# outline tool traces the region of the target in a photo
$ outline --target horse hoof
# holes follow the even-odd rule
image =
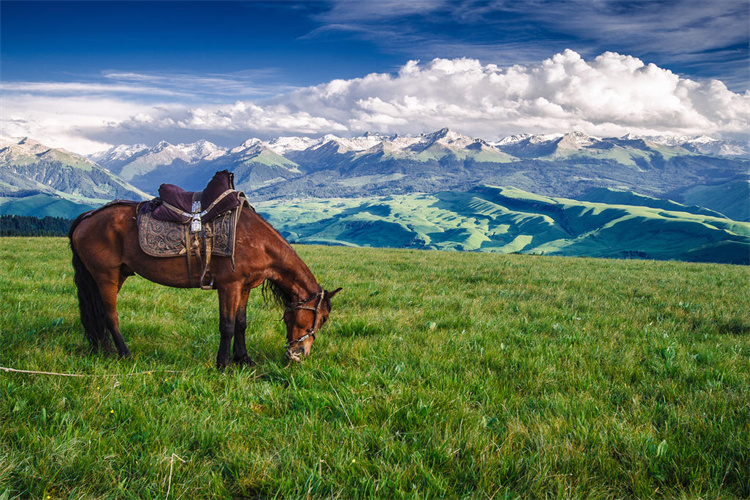
[[[234,362],[242,366],[248,367],[252,367],[256,365],[256,363],[248,356],[250,355],[245,354],[245,355],[238,357],[234,359]]]

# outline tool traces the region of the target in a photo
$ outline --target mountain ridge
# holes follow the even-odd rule
[[[747,145],[707,138],[641,137],[629,135],[611,138],[592,137],[576,131],[565,134],[511,136],[494,142],[472,137],[445,128],[429,134],[410,136],[368,133],[358,137],[344,138],[330,134],[317,139],[301,137],[279,137],[265,141],[253,137],[236,148],[222,148],[202,140],[201,147],[213,153],[188,157],[188,151],[198,143],[174,146],[162,143],[151,149],[133,148],[132,163],[123,156],[129,147],[119,145],[93,157],[115,173],[127,172],[128,180],[145,191],[155,193],[160,182],[169,182],[199,190],[216,170],[241,168],[242,179],[238,179],[238,187],[260,200],[294,197],[304,193],[312,197],[382,195],[445,189],[466,189],[481,183],[517,186],[528,191],[551,195],[574,197],[596,187],[634,190],[650,196],[676,196],[696,186],[747,178],[750,153]],[[710,152],[729,151],[729,155],[706,154],[697,150],[698,146],[710,146]],[[166,149],[172,153],[162,161]]]
[[[99,165],[85,157],[62,149],[51,148],[29,138],[12,139],[3,137],[0,141],[0,213],[23,215],[57,216],[69,218],[86,209],[99,205],[116,198],[136,199],[138,200],[150,198],[148,194],[129,184]]]

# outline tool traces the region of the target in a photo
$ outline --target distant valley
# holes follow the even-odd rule
[[[164,181],[192,190],[201,190],[216,170],[233,171],[236,184],[290,241],[361,246],[387,246],[428,249],[692,260],[750,264],[750,165],[747,145],[704,138],[644,137],[597,138],[578,133],[537,136],[515,136],[492,142],[445,129],[418,136],[388,136],[373,134],[350,138],[327,136],[321,138],[281,137],[269,140],[251,139],[236,147],[227,149],[203,140],[192,144],[120,145],[87,158],[27,139],[3,138],[0,144],[0,214],[71,217],[114,198],[148,199]]]
[[[701,261],[743,264],[750,264],[750,224],[734,221],[709,210],[641,196],[631,193],[603,189],[592,193],[592,198],[609,198],[612,203],[591,202],[539,196],[513,188],[479,186],[468,192],[447,191],[430,194],[395,195],[383,197],[329,200],[271,201],[257,203],[256,207],[290,242],[376,247],[380,246],[421,249],[479,251],[544,255]]]

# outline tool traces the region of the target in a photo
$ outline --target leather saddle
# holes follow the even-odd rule
[[[248,203],[244,193],[234,189],[233,174],[225,170],[216,173],[204,190],[195,192],[186,191],[178,186],[170,184],[162,184],[159,189],[159,197],[141,204],[138,211],[139,244],[144,253],[154,257],[165,257],[186,256],[188,274],[191,287],[195,285],[193,275],[193,260],[197,260],[202,269],[197,285],[206,290],[213,289],[213,282],[206,284],[205,279],[210,270],[209,266],[212,255],[231,257],[234,269],[234,251],[236,236],[236,225],[243,206]]]
[[[210,222],[219,215],[236,208],[240,205],[240,193],[234,189],[233,174],[225,170],[216,173],[203,191],[192,192],[186,191],[180,187],[172,184],[162,184],[159,189],[159,202],[154,208],[154,217],[159,220],[181,223],[185,223],[197,220],[204,222]]]

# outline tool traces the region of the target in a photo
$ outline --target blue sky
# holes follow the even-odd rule
[[[121,142],[187,141],[202,137],[228,144],[250,136],[356,134],[368,130],[417,134],[442,124],[472,134],[541,133],[567,127],[597,133],[618,133],[622,131],[737,135],[747,123],[748,89],[749,4],[746,0],[592,1],[439,0],[329,1],[274,1],[50,2],[0,1],[0,80],[3,86],[1,134],[17,136],[22,134],[84,150]],[[654,103],[677,100],[654,114]],[[633,116],[632,109],[644,109],[640,117]]]
[[[304,86],[336,78],[354,77],[373,71],[395,69],[403,57],[385,54],[374,44],[345,32],[313,33],[324,24],[314,20],[325,4],[312,3],[301,5],[283,2],[179,2],[175,1],[151,2],[10,2],[2,1],[2,44],[3,79],[7,81],[94,81],[109,73],[182,74],[191,75],[233,75],[250,86],[278,82],[280,89],[290,85]]]

